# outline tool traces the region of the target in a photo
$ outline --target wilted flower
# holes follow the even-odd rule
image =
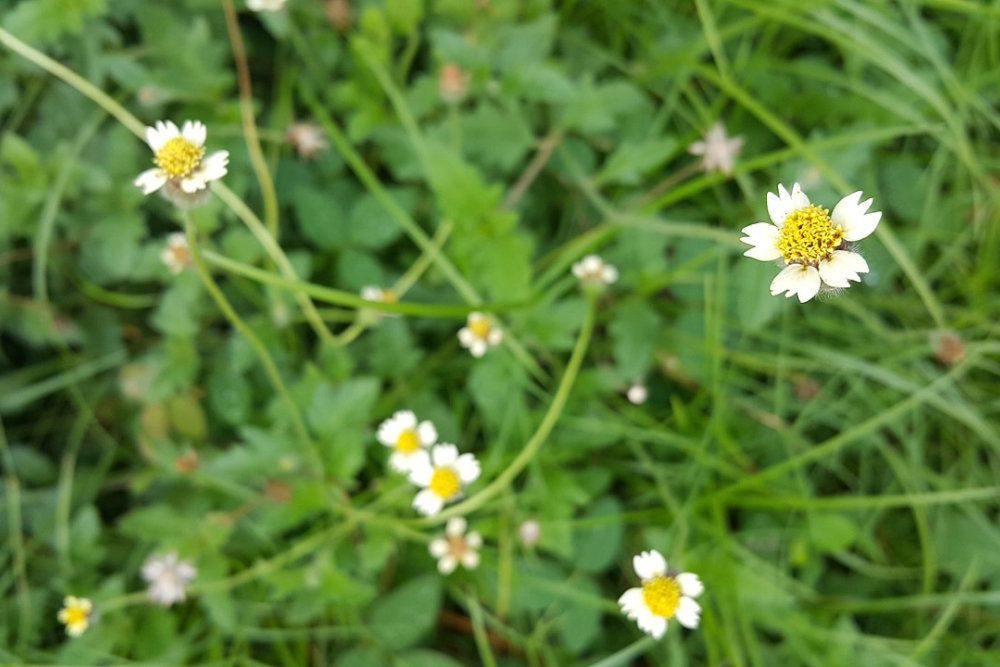
[[[481,472],[479,464],[474,455],[469,453],[460,455],[455,445],[442,443],[432,448],[429,455],[426,451],[421,450],[414,454],[414,459],[411,465],[409,478],[412,483],[423,488],[416,496],[412,504],[415,509],[422,514],[429,516],[438,514],[446,503],[454,501],[461,497],[464,487],[477,479]]]
[[[479,312],[473,312],[468,315],[466,326],[459,330],[458,337],[461,345],[469,350],[474,357],[482,357],[490,347],[494,347],[500,344],[503,338],[503,333],[490,318]]]
[[[326,16],[330,23],[340,32],[345,32],[351,25],[353,12],[349,0],[329,0],[326,4]]]
[[[598,255],[588,255],[579,262],[575,263],[572,268],[573,275],[585,284],[604,285],[609,285],[617,281],[619,276],[617,269],[613,266],[604,262]]]
[[[411,410],[398,411],[390,418],[382,422],[378,428],[376,436],[379,442],[394,450],[389,459],[389,466],[398,473],[409,473],[415,460],[414,455],[435,444],[438,436],[436,429],[432,422],[426,420],[418,423],[416,416]]]
[[[439,74],[439,92],[443,101],[450,104],[456,104],[461,102],[467,94],[470,77],[469,73],[465,72],[456,63],[448,63],[441,67]]]
[[[773,296],[784,293],[787,298],[796,295],[802,303],[814,298],[824,284],[830,288],[848,288],[851,281],[860,281],[859,274],[869,272],[868,265],[861,255],[852,251],[853,243],[866,237],[874,231],[881,218],[881,212],[866,213],[873,199],[860,202],[861,191],[843,197],[830,214],[825,208],[811,204],[797,182],[790,193],[780,184],[777,195],[768,192],[767,203],[772,223],[759,222],[744,228],[742,241],[753,246],[745,255],[762,261],[783,260],[786,266],[771,283],[770,290]]]
[[[479,566],[480,560],[478,549],[482,547],[483,541],[481,536],[477,531],[466,534],[467,522],[463,517],[452,517],[447,523],[444,537],[433,539],[429,546],[429,551],[432,556],[438,559],[438,569],[441,574],[447,575],[453,572],[460,563],[465,569],[472,570]]]
[[[175,275],[183,272],[186,268],[192,264],[192,256],[188,244],[186,234],[178,232],[169,235],[166,246],[160,255],[161,262]]]
[[[728,176],[732,174],[736,156],[741,152],[745,140],[740,136],[729,138],[724,125],[720,122],[716,122],[710,129],[703,134],[704,140],[692,143],[687,150],[693,155],[702,156],[702,165],[705,172],[718,171]]]
[[[57,619],[66,626],[66,633],[72,637],[78,637],[88,629],[93,611],[93,604],[88,598],[79,598],[72,596],[65,596],[63,607],[57,614]]]
[[[669,620],[676,617],[677,621],[687,628],[697,628],[700,620],[701,607],[694,599],[702,594],[704,587],[696,574],[687,573],[673,575],[667,574],[667,563],[659,551],[653,550],[636,555],[632,561],[635,571],[642,581],[642,587],[628,589],[618,600],[623,613],[631,620],[636,620],[639,628],[659,640],[666,632]]]
[[[293,122],[289,127],[286,134],[287,140],[296,150],[301,159],[311,159],[330,146],[323,131],[316,123],[309,121]]]
[[[226,175],[229,156],[228,151],[218,151],[205,158],[206,150],[204,146],[207,135],[207,128],[199,121],[186,121],[181,130],[171,121],[157,121],[156,127],[146,127],[147,143],[154,152],[154,161],[157,167],[143,172],[133,183],[147,195],[164,188],[163,193],[167,198],[179,205],[200,203],[203,193],[209,183]]]
[[[637,382],[629,387],[626,393],[626,397],[632,404],[641,405],[647,401],[648,397],[648,390],[642,382]]]
[[[150,600],[165,607],[169,607],[175,603],[185,600],[186,594],[186,587],[197,575],[197,571],[190,561],[179,561],[177,552],[173,551],[162,557],[150,557],[143,566],[141,573],[143,578],[149,585],[147,594]]]
[[[257,12],[268,11],[273,12],[281,10],[284,6],[287,0],[247,0],[247,7],[252,11]]]

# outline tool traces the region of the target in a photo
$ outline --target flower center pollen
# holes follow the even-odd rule
[[[398,436],[395,448],[397,451],[408,454],[415,452],[420,448],[420,442],[418,436],[415,431],[409,429],[404,431]]]
[[[166,142],[155,154],[155,163],[172,178],[186,177],[198,167],[206,151],[205,147],[198,147],[184,137],[174,137]]]
[[[469,324],[468,326],[472,333],[479,339],[486,340],[491,330],[491,325],[489,321],[485,319],[479,319]]]
[[[826,258],[843,243],[843,230],[840,225],[834,226],[826,209],[816,205],[811,205],[795,211],[788,215],[781,228],[777,248],[787,264],[793,263],[814,265]]]
[[[435,471],[429,485],[430,490],[442,498],[446,500],[459,493],[461,489],[461,482],[457,473],[450,469],[446,468],[438,468]]]
[[[66,618],[65,624],[69,626],[78,625],[87,622],[88,618],[88,614],[83,607],[71,607],[66,610],[65,618]]]
[[[642,589],[643,599],[648,609],[655,615],[668,619],[674,616],[680,601],[680,587],[674,578],[667,576],[659,576],[644,584]]]

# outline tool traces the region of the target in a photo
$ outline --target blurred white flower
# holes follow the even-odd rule
[[[634,569],[643,586],[627,590],[618,601],[623,613],[631,620],[636,620],[639,628],[658,640],[665,634],[669,620],[675,617],[682,626],[693,629],[699,626],[701,607],[694,599],[702,594],[704,587],[697,575],[689,573],[671,575],[667,573],[667,563],[659,551],[653,550],[636,555],[633,560]]]
[[[704,140],[692,143],[688,149],[689,153],[702,157],[702,165],[705,172],[718,171],[728,176],[732,174],[736,156],[741,152],[745,140],[740,136],[729,138],[722,122],[716,122],[710,129],[703,134]]]
[[[473,312],[468,315],[466,326],[459,330],[458,337],[461,345],[469,350],[474,357],[481,357],[492,347],[499,345],[503,339],[503,333],[490,318],[478,312]]]
[[[316,123],[309,121],[293,122],[287,130],[286,137],[289,143],[293,145],[301,159],[311,159],[330,146],[323,131]]]
[[[405,410],[396,412],[392,417],[382,422],[378,428],[376,436],[380,443],[394,450],[389,459],[389,465],[395,472],[406,473],[410,472],[414,460],[414,455],[435,444],[438,436],[436,429],[432,422],[426,420],[418,423],[416,416],[412,411]]]
[[[78,637],[88,629],[93,611],[93,604],[88,598],[79,598],[72,596],[65,596],[63,606],[57,614],[57,619],[66,626],[66,633],[72,637]]]
[[[644,384],[639,381],[628,388],[626,394],[627,398],[632,404],[641,405],[647,401],[648,397],[648,390]]]
[[[179,561],[177,551],[172,551],[161,557],[150,557],[144,564],[141,571],[142,577],[149,585],[147,596],[153,602],[165,607],[169,607],[175,603],[184,601],[186,596],[186,587],[197,575],[197,571],[190,561]]]
[[[528,519],[521,523],[519,527],[519,535],[521,540],[524,545],[530,547],[534,546],[540,541],[541,535],[541,523],[536,519]]]
[[[429,552],[433,557],[438,559],[438,569],[441,574],[447,575],[453,572],[460,563],[466,569],[472,570],[479,566],[480,560],[478,549],[482,547],[483,541],[481,536],[477,531],[466,534],[467,522],[463,517],[452,517],[447,523],[444,536],[433,539],[429,546]]]
[[[423,449],[415,453],[410,469],[409,478],[412,483],[423,488],[416,496],[412,504],[415,509],[423,515],[430,516],[438,514],[446,503],[454,501],[461,497],[464,487],[477,479],[481,471],[480,466],[474,455],[468,453],[460,455],[456,445],[443,443],[432,448],[429,455]]]
[[[613,266],[604,262],[598,255],[588,255],[579,262],[575,263],[572,268],[572,272],[574,276],[584,283],[599,285],[610,285],[617,281],[619,276],[617,269]]]
[[[268,11],[273,12],[281,10],[284,6],[287,0],[247,0],[247,7],[254,12]]]
[[[146,127],[147,142],[154,153],[154,161],[157,167],[144,172],[133,182],[146,196],[167,186],[168,190],[163,193],[173,201],[178,197],[193,196],[206,189],[209,183],[226,175],[229,156],[228,151],[219,151],[205,157],[206,150],[204,146],[207,135],[207,128],[199,121],[186,121],[181,130],[171,121],[157,121],[155,127]]]
[[[398,296],[389,288],[383,288],[376,286],[366,286],[361,289],[360,295],[363,300],[381,303],[398,303]],[[373,324],[385,317],[399,317],[399,313],[388,313],[371,309],[364,309]]]
[[[179,274],[192,264],[192,257],[185,233],[176,232],[169,235],[167,239],[167,245],[161,253],[160,258],[161,262],[175,275]]]
[[[457,104],[461,102],[467,94],[470,77],[469,73],[465,72],[456,64],[451,63],[443,65],[439,73],[439,93],[443,101],[450,104]]]
[[[767,202],[771,223],[759,222],[744,228],[742,242],[754,246],[743,255],[762,261],[783,260],[786,266],[770,284],[771,295],[785,294],[786,298],[796,295],[803,303],[815,297],[823,286],[837,289],[850,287],[850,281],[860,281],[859,274],[869,272],[869,267],[861,255],[852,251],[853,243],[871,235],[881,219],[881,212],[866,213],[873,202],[871,198],[861,203],[861,191],[842,198],[830,214],[825,208],[811,204],[797,182],[790,193],[782,185],[778,185],[778,195],[768,193]]]

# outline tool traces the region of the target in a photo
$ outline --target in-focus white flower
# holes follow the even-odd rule
[[[579,262],[575,263],[572,268],[572,272],[574,276],[584,283],[599,285],[610,285],[617,281],[619,276],[617,269],[613,266],[604,262],[598,255],[588,255]]]
[[[160,258],[161,262],[175,275],[179,274],[192,264],[192,257],[185,233],[176,232],[169,235],[167,239],[167,245],[161,253]]]
[[[637,382],[628,388],[626,394],[627,398],[632,404],[641,405],[647,401],[648,397],[648,390],[642,382]]]
[[[458,337],[461,345],[469,350],[474,357],[481,357],[492,347],[499,345],[503,339],[503,333],[489,317],[479,312],[473,312],[468,315],[466,326],[459,330]]]
[[[287,0],[247,0],[247,6],[250,10],[255,12],[268,11],[273,12],[281,10],[284,6]]]
[[[412,504],[415,509],[423,515],[430,516],[438,514],[445,504],[458,499],[462,496],[464,487],[477,479],[481,471],[479,463],[473,454],[468,453],[460,455],[456,445],[443,443],[431,448],[429,456],[426,451],[420,450],[414,456],[410,469],[409,478],[412,483],[423,488],[416,496]]]
[[[441,574],[447,575],[453,572],[460,563],[467,570],[475,569],[480,564],[479,548],[484,544],[481,536],[477,531],[466,534],[467,522],[463,517],[452,517],[447,523],[444,536],[433,539],[429,546],[429,552],[433,557],[438,559],[438,569]]]
[[[186,596],[186,587],[197,575],[197,569],[188,561],[179,561],[177,551],[172,551],[161,557],[150,557],[144,564],[141,571],[142,577],[149,585],[147,596],[153,602],[165,607],[169,607],[175,603],[184,601]]]
[[[742,149],[744,142],[744,138],[740,136],[730,138],[727,134],[724,125],[720,122],[716,122],[710,129],[703,134],[704,140],[692,143],[688,149],[688,153],[702,157],[702,166],[705,172],[710,173],[714,171],[720,172],[728,176],[732,174],[736,157]]]
[[[163,188],[163,194],[174,203],[199,203],[201,196],[209,183],[226,175],[229,156],[228,151],[218,151],[205,158],[207,131],[205,125],[197,121],[186,121],[181,130],[171,121],[157,121],[155,127],[146,127],[147,143],[153,151],[156,167],[142,173],[134,182],[146,196]]]
[[[299,121],[291,124],[287,130],[286,137],[289,143],[293,145],[301,159],[311,159],[330,146],[323,131],[316,123],[309,121]]]
[[[411,410],[398,411],[390,418],[382,422],[378,428],[376,435],[378,441],[384,445],[393,449],[389,459],[389,465],[395,472],[406,473],[410,472],[414,460],[414,455],[435,444],[438,436],[436,429],[432,422],[426,420],[418,423],[416,416]]]
[[[752,246],[744,255],[762,261],[784,260],[785,267],[771,283],[770,289],[772,296],[784,293],[787,298],[796,295],[803,303],[815,297],[823,287],[839,289],[850,287],[850,281],[860,281],[859,274],[869,272],[869,267],[861,255],[852,251],[853,243],[871,235],[881,219],[881,212],[867,213],[873,199],[861,201],[861,191],[843,197],[830,214],[825,208],[811,204],[797,182],[790,193],[780,184],[777,195],[768,192],[767,202],[771,223],[759,222],[744,228],[742,241]]]
[[[525,546],[532,547],[536,545],[540,541],[541,535],[541,523],[536,519],[526,519],[519,527],[519,535],[522,542]]]
[[[66,633],[72,637],[77,637],[81,635],[88,629],[93,611],[93,604],[88,598],[79,598],[72,596],[65,596],[63,607],[57,614],[57,619],[66,626]]]
[[[633,565],[636,573],[642,581],[642,587],[628,589],[618,600],[623,613],[631,620],[636,620],[639,628],[658,640],[665,634],[669,619],[675,618],[683,626],[691,629],[698,628],[702,606],[694,600],[703,593],[704,587],[697,575],[690,573],[668,574],[666,561],[658,551],[652,550],[633,557]]]

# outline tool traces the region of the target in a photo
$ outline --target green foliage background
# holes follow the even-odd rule
[[[280,248],[301,280],[343,291],[310,291],[333,337],[318,338],[300,304],[307,287],[280,283],[280,270],[221,195],[191,214],[209,267],[228,301],[269,353],[288,396],[283,398],[247,337],[233,326],[193,269],[172,277],[157,256],[181,220],[168,203],[131,185],[150,160],[148,148],[102,108],[10,49],[0,49],[0,397],[3,492],[0,502],[0,662],[7,664],[239,664],[431,667],[470,665],[988,666],[1000,651],[998,488],[998,131],[1000,127],[1000,2],[962,0],[711,0],[683,1],[358,0],[349,26],[336,29],[320,0],[291,0],[279,14],[240,13],[264,155],[276,191]],[[147,123],[199,119],[209,127],[209,147],[233,154],[225,184],[262,217],[268,204],[247,151],[223,3],[212,0],[27,0],[0,3],[0,27],[63,63]],[[739,228],[766,218],[765,192],[795,181],[824,206],[860,188],[884,214],[878,233],[861,245],[872,271],[846,293],[801,305],[767,294],[774,267],[740,258]],[[484,464],[472,498],[510,466],[548,415],[559,419],[525,469],[468,517],[486,539],[481,568],[441,578],[426,545],[442,526],[415,517],[410,484],[388,472],[374,428],[399,409],[411,409]],[[614,602],[635,580],[630,557],[652,547],[705,582],[703,626],[693,633],[674,624],[659,644],[644,640]],[[199,567],[189,601],[167,611],[146,603],[138,570],[149,555],[175,549]],[[734,177],[697,172],[685,148],[718,118],[747,141]],[[588,303],[568,267],[593,250],[618,267],[622,280],[597,300],[592,340],[586,345]],[[391,285],[414,267],[427,267],[403,299],[404,316],[379,319],[350,300],[363,285]],[[509,343],[474,361],[454,337],[473,308],[495,313]],[[283,139],[290,121],[312,117],[336,142],[313,161],[301,161]],[[80,639],[68,640],[54,616],[66,594],[92,597],[101,617]],[[448,62],[470,73],[468,98],[457,106],[440,101],[437,73]],[[949,365],[934,358],[935,332],[957,330],[965,357]],[[541,521],[541,543],[524,547],[516,530],[529,517]],[[644,377],[651,393],[644,406],[629,405],[622,391]],[[575,345],[585,355],[579,375],[568,363]],[[569,400],[550,411],[561,381]]]

